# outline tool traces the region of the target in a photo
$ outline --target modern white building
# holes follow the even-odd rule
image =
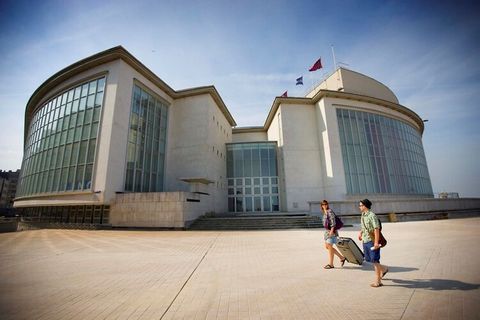
[[[378,81],[353,71],[340,68],[305,97],[275,97],[264,126],[239,128],[214,86],[209,86],[175,91],[128,52],[119,46],[81,60],[53,75],[34,92],[26,107],[24,153],[21,178],[14,207],[22,208],[24,215],[40,221],[59,221],[73,223],[107,223],[115,226],[184,227],[204,213],[306,212],[311,210],[311,204],[322,199],[334,201],[354,201],[366,197],[381,200],[434,198],[422,144],[423,121],[415,112],[400,104],[393,92]]]

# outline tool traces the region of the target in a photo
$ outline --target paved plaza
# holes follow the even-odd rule
[[[342,269],[336,259],[336,269],[326,270],[322,267],[328,262],[321,229],[258,231],[127,231],[39,230],[0,234],[0,319],[355,319],[480,319],[480,218],[396,223],[384,223],[384,233],[390,243],[382,252],[382,262],[388,265],[390,270],[384,280],[384,287],[372,289],[369,285],[374,279],[373,266],[369,264],[359,266],[347,263]],[[357,239],[358,227],[341,229],[341,235]]]

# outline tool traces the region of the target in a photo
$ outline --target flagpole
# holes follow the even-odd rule
[[[334,65],[334,72],[337,68],[336,61],[335,57],[334,48],[332,44],[331,47],[332,53]]]

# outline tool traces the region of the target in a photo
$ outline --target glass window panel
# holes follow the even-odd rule
[[[89,142],[89,144],[87,156],[87,163],[93,162],[95,153],[96,139],[91,139]]]
[[[75,114],[71,114],[70,119],[69,128],[74,128],[76,125],[77,113],[73,113]]]
[[[96,80],[89,82],[89,87],[88,94],[92,94],[96,92],[97,90],[97,82]]]
[[[74,135],[74,131],[76,131],[72,128],[67,131],[66,143],[70,143],[73,142]]]
[[[82,84],[81,91],[82,89],[81,93],[81,97],[85,97],[88,93],[88,83],[87,83],[83,85]]]
[[[82,127],[81,126],[77,126],[75,129],[74,137],[74,141],[78,141],[81,139],[82,133],[81,135],[82,131]]]
[[[245,211],[248,212],[252,212],[253,210],[253,199],[250,197],[246,197],[245,200]]]
[[[72,112],[77,112],[79,109],[79,100],[74,100],[72,103]]]
[[[81,87],[77,87],[76,89],[75,87],[74,95],[74,99],[79,99],[81,91]]]
[[[73,144],[72,151],[71,159],[70,163],[71,165],[75,165],[77,162],[79,149],[80,145],[79,142],[77,142]]]
[[[97,91],[99,92],[104,91],[105,79],[106,78],[100,78],[102,79],[98,79],[97,84]]]
[[[81,141],[80,143],[80,147],[79,154],[78,163],[81,164],[85,163],[86,156],[88,144],[88,141]]]
[[[89,109],[90,109],[94,107],[95,97],[95,95],[90,95],[87,97],[87,101],[86,108]]]
[[[87,124],[83,126],[82,139],[88,139],[90,135],[90,124]]]
[[[68,173],[68,177],[66,185],[66,190],[73,190],[73,183],[74,181],[75,167],[73,166],[69,168]]]
[[[86,109],[86,105],[87,99],[88,98],[84,97],[79,100],[79,104],[78,109],[80,110],[84,110]]]
[[[278,211],[280,210],[279,205],[279,197],[277,196],[273,196],[272,198],[271,196],[272,206],[272,211]]]
[[[133,191],[133,169],[128,169],[127,167],[126,176],[125,191]]]
[[[83,179],[84,167],[83,165],[79,165],[77,168],[75,179],[74,188],[76,190],[81,190],[83,187]]]
[[[72,144],[68,144],[67,146],[66,144],[64,158],[63,162],[63,166],[68,166],[70,163],[71,156]]]
[[[244,210],[243,211],[243,206],[244,198],[242,197],[236,197],[235,200],[236,210],[234,211],[239,212],[243,212]]]
[[[265,196],[264,198],[263,196],[263,210],[266,211],[271,211],[270,198],[269,196]]]
[[[228,211],[231,212],[235,212],[235,198],[233,197],[229,197],[228,200]]]
[[[92,121],[93,109],[87,109],[85,113],[85,118],[84,122],[87,124],[88,123],[89,125]]]
[[[83,189],[91,189],[92,173],[93,165],[90,164],[85,167],[84,184]]]
[[[102,105],[103,101],[103,92],[99,93],[97,93],[95,97],[95,108],[99,108]]]
[[[92,124],[91,129],[90,138],[96,138],[97,136],[98,122]]]

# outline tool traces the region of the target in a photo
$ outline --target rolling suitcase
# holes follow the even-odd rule
[[[362,265],[362,264],[364,260],[364,255],[353,239],[344,237],[339,237],[337,241],[337,247],[341,253],[346,259],[348,262],[360,265]]]

